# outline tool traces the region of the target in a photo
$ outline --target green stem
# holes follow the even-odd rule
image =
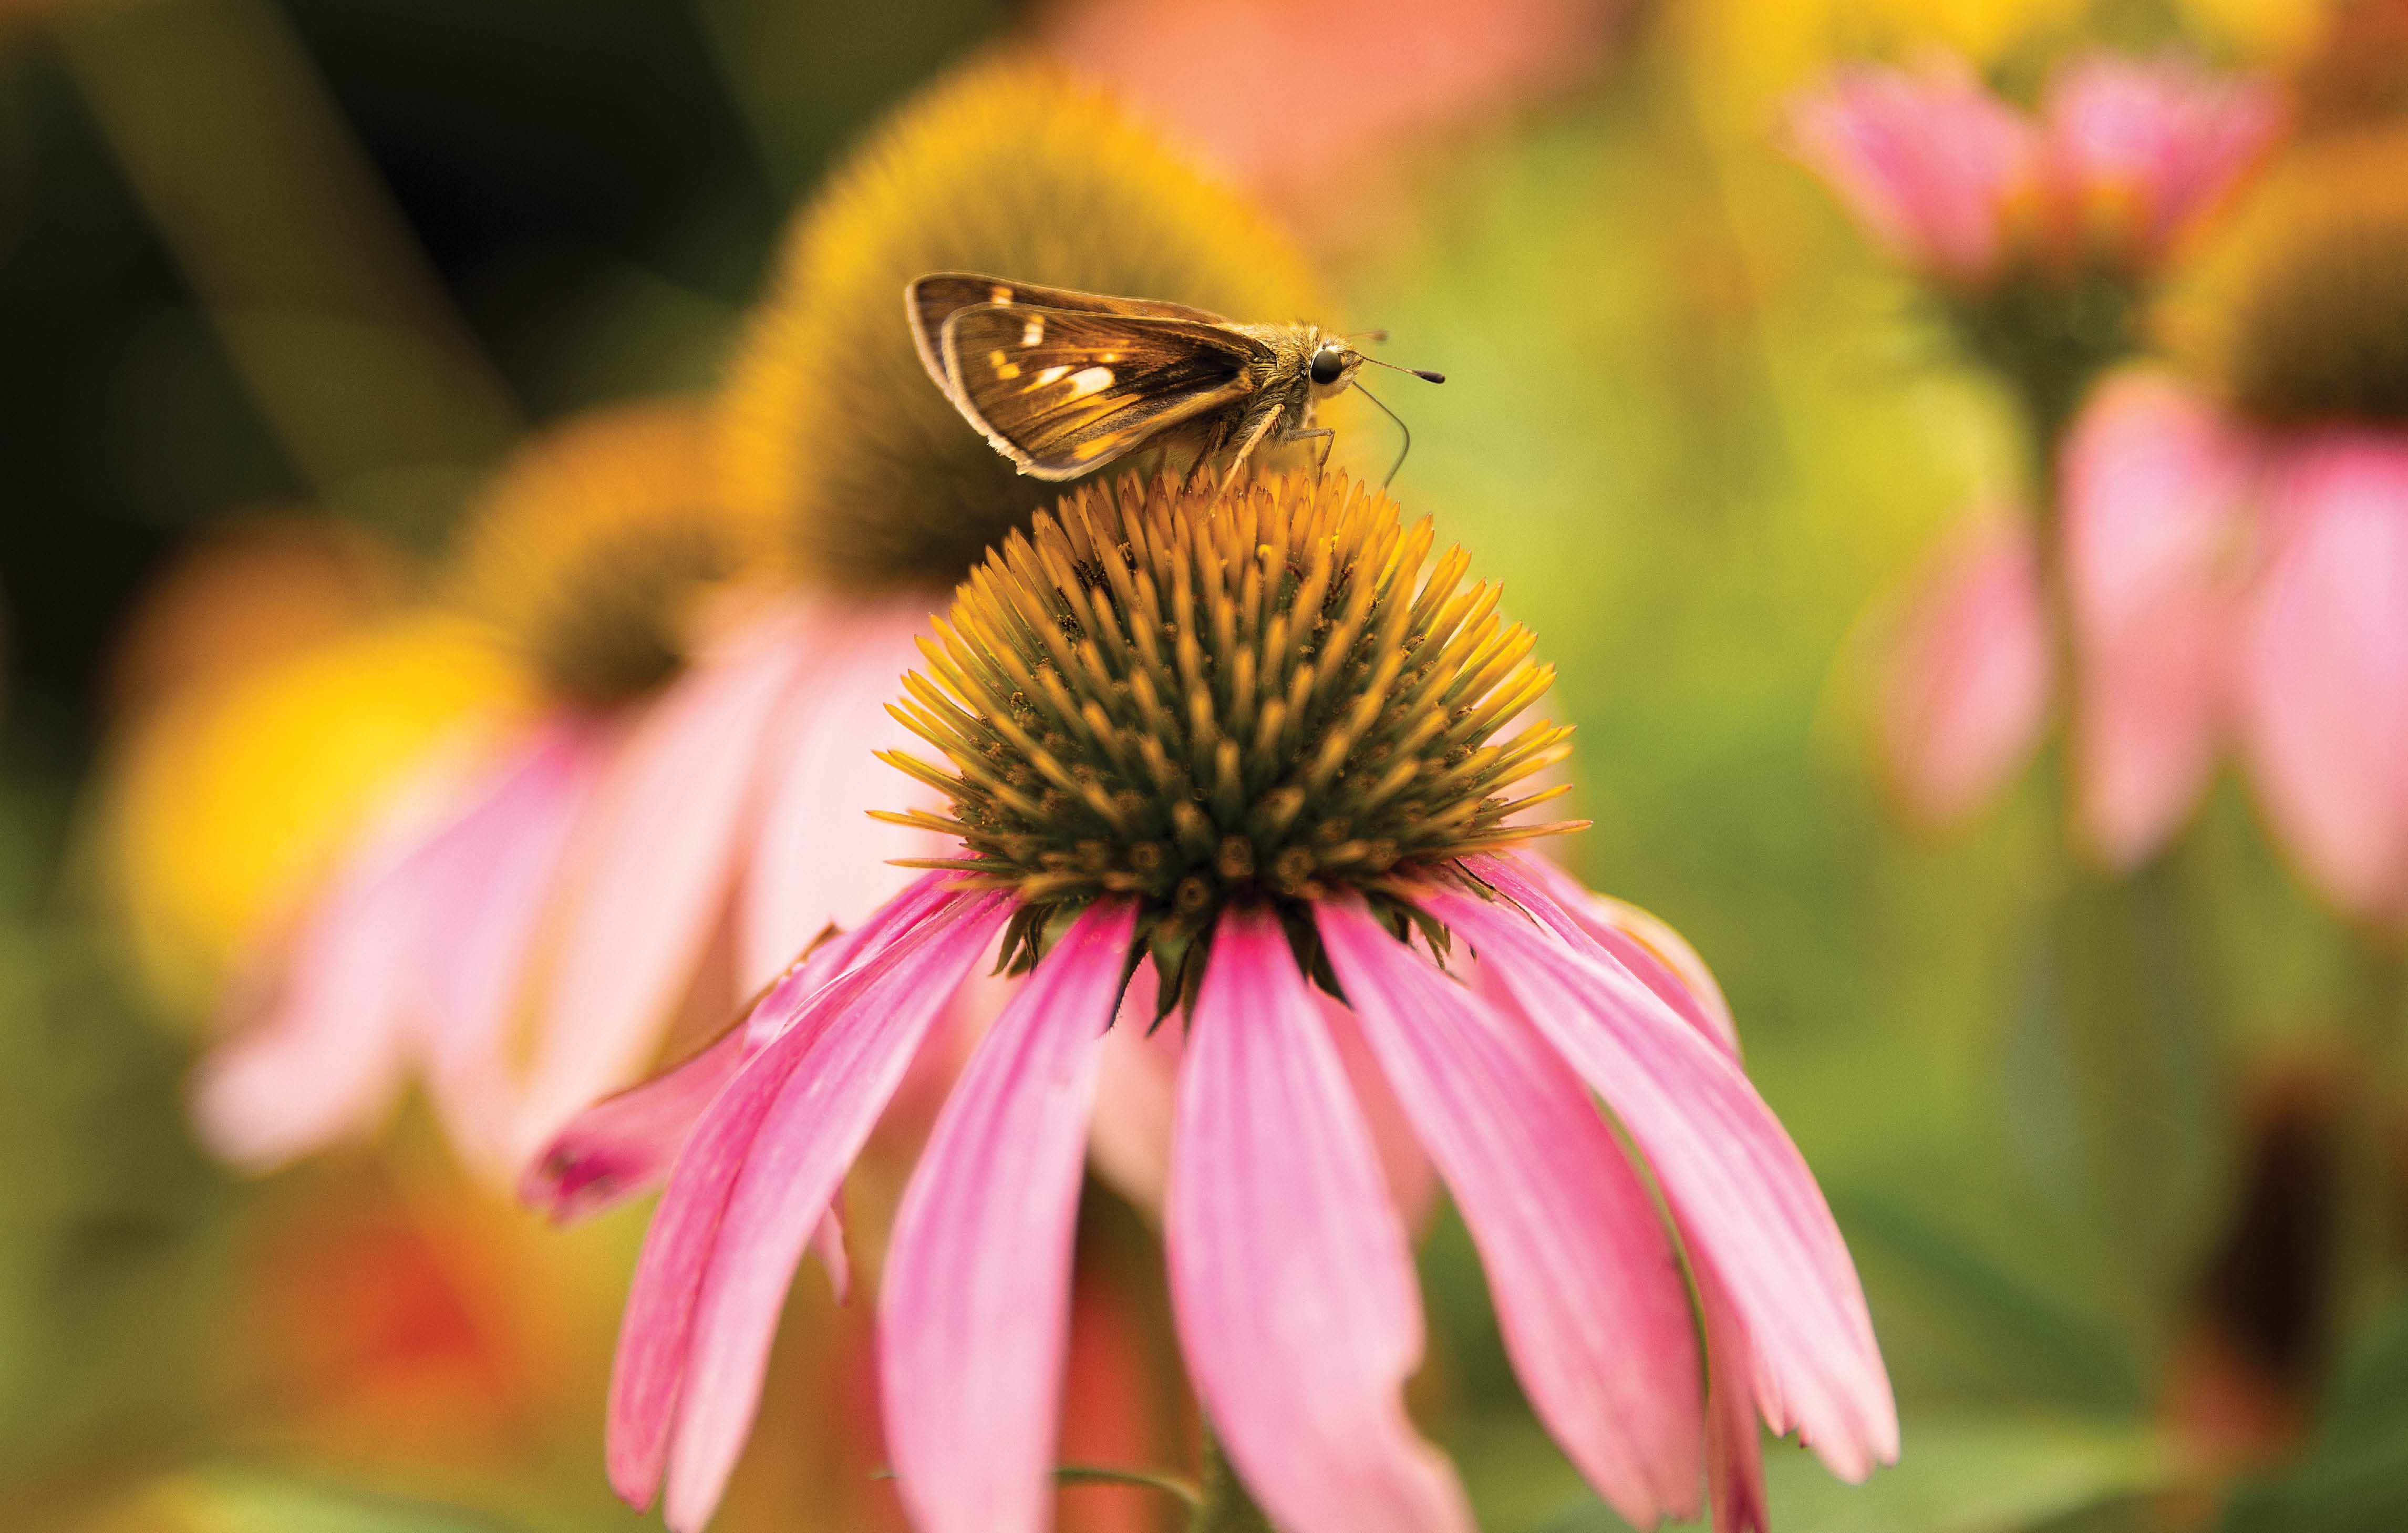
[[[1202,1459],[1202,1497],[1190,1523],[1187,1533],[1274,1533],[1271,1523],[1254,1502],[1220,1449],[1216,1439],[1208,1426],[1204,1434]]]

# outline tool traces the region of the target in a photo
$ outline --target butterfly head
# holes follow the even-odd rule
[[[1401,367],[1366,355],[1353,343],[1358,340],[1385,340],[1385,331],[1372,331],[1355,335],[1321,337],[1310,359],[1308,372],[1316,399],[1326,398],[1353,385],[1360,368],[1368,363],[1412,374],[1430,382],[1444,382],[1444,375],[1424,369]]]

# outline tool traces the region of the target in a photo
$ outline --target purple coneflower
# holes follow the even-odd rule
[[[1541,795],[1509,794],[1565,753],[1568,730],[1540,723],[1498,738],[1553,681],[1457,548],[1430,562],[1433,531],[1354,483],[1299,475],[1258,480],[1228,499],[1135,477],[1077,492],[971,574],[897,712],[948,764],[888,756],[952,806],[898,816],[960,846],[856,931],[822,945],[709,1054],[573,1125],[529,1191],[557,1200],[624,1173],[611,1150],[690,1121],[633,1281],[609,1410],[609,1476],[639,1506],[666,1486],[669,1526],[692,1533],[709,1520],[750,1428],[783,1297],[808,1244],[842,1265],[834,1201],[848,1168],[950,996],[995,960],[1025,976],[952,1090],[903,1197],[882,1273],[880,1351],[887,1440],[905,1504],[920,1533],[1030,1533],[1048,1525],[1075,1216],[1103,1039],[1111,1025],[1184,1028],[1163,1228],[1179,1339],[1211,1426],[1254,1497],[1289,1533],[1469,1531],[1465,1493],[1401,1406],[1424,1338],[1408,1239],[1323,1008],[1338,996],[1460,1208],[1487,1268],[1506,1345],[1538,1414],[1598,1492],[1636,1525],[1697,1513],[1709,1487],[1722,1528],[1762,1526],[1758,1417],[1856,1480],[1897,1453],[1895,1407],[1851,1260],[1807,1166],[1742,1072],[1720,1002],[1676,942],[1607,910],[1515,848],[1562,826],[1509,823]],[[1159,1014],[1122,1012],[1124,987],[1151,969]]]

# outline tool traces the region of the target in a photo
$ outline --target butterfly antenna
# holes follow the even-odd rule
[[[1412,441],[1410,428],[1398,415],[1356,381],[1353,386],[1398,424],[1404,439],[1399,455],[1383,481],[1383,491],[1390,484],[1409,454]]]
[[[1442,383],[1446,381],[1445,376],[1436,371],[1407,367],[1366,356],[1362,360],[1369,364],[1410,374],[1428,382]]]
[[[1352,333],[1340,338],[1349,342],[1361,340],[1382,345],[1389,339],[1389,332],[1384,329],[1373,329],[1361,332]]]

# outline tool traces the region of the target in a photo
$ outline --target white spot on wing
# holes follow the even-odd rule
[[[1041,316],[1030,316],[1025,322],[1021,343],[1024,348],[1032,348],[1040,344],[1043,338],[1044,323]]]
[[[1111,368],[1100,366],[1088,366],[1070,376],[1071,398],[1082,397],[1107,388],[1113,382],[1114,375]]]
[[[1059,380],[1069,372],[1069,368],[1062,364],[1042,369],[1037,374],[1028,387],[1034,389],[1050,385]]]

